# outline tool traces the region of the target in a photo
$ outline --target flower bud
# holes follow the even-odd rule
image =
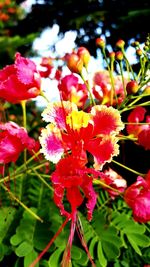
[[[138,47],[139,46],[139,42],[138,41],[134,41],[134,43],[133,41],[131,45],[134,47]]]
[[[96,45],[100,47],[100,48],[104,48],[106,44],[104,40],[101,38],[97,38],[96,41]]]
[[[115,54],[115,56],[116,60],[121,61],[123,58],[123,53],[121,51],[117,51]]]
[[[77,54],[73,53],[69,55],[68,54],[67,61],[67,65],[70,70],[71,71],[75,73],[79,73],[78,74],[82,72],[83,66],[83,62],[79,57]]]
[[[150,86],[148,86],[144,89],[143,93],[146,94],[150,95]]]
[[[89,51],[84,47],[79,47],[77,53],[77,54],[82,61],[83,61],[83,65],[86,67],[87,67],[90,60],[90,56],[91,58]]]
[[[125,44],[124,40],[121,39],[117,41],[116,46],[118,48],[123,49]]]
[[[147,51],[149,50],[149,47],[145,45],[143,48],[146,52]]]
[[[136,50],[136,54],[139,56],[141,56],[143,53],[141,49],[140,48]]]
[[[115,58],[115,51],[114,53],[113,51],[109,53],[109,58],[112,60],[116,59]]]
[[[127,93],[129,94],[133,94],[137,93],[137,92],[139,88],[138,84],[135,80],[131,80],[133,81],[128,82],[126,86]]]

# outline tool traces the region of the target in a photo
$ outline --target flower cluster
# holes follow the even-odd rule
[[[87,213],[87,219],[91,221],[94,208],[96,207],[98,193],[94,186],[98,185],[110,195],[111,202],[120,195],[126,203],[132,209],[134,218],[137,222],[144,223],[150,221],[150,174],[148,168],[144,174],[139,173],[124,165],[123,162],[116,162],[114,158],[120,156],[121,146],[126,141],[131,141],[137,146],[141,147],[147,151],[150,149],[150,116],[148,113],[148,101],[142,102],[149,94],[149,80],[147,77],[147,71],[136,74],[131,67],[126,57],[124,48],[125,44],[123,40],[119,40],[115,46],[120,50],[110,52],[108,58],[106,56],[106,46],[105,42],[102,38],[98,38],[95,43],[101,50],[107,65],[107,69],[97,71],[88,77],[88,65],[90,61],[90,52],[85,48],[81,46],[78,50],[64,56],[63,60],[71,73],[63,76],[60,68],[54,71],[53,58],[43,58],[39,67],[31,60],[23,57],[20,53],[16,52],[14,64],[7,66],[0,71],[0,97],[4,104],[8,102],[17,105],[21,104],[23,112],[23,128],[12,121],[0,123],[0,172],[5,180],[5,175],[8,169],[3,166],[9,166],[13,163],[16,163],[24,150],[24,162],[22,166],[26,168],[28,164],[26,151],[32,156],[28,160],[31,161],[37,157],[37,154],[46,159],[46,163],[51,162],[54,166],[53,170],[48,169],[54,192],[54,202],[60,210],[61,215],[71,221],[71,227],[70,234],[64,257],[62,266],[66,266],[70,260],[70,253],[77,220],[78,209],[80,209],[82,203],[86,203]],[[26,103],[40,95],[44,97],[44,93],[41,89],[41,80],[48,77],[57,80],[58,88],[60,95],[60,100],[53,103],[48,103],[41,115],[42,119],[42,125],[39,130],[37,139],[29,136],[26,120],[27,120],[25,107]],[[119,174],[115,169],[113,163],[115,163],[132,172],[138,174],[138,179],[129,186],[126,178]],[[148,61],[148,57],[145,51],[140,52],[142,70],[147,69]],[[115,70],[115,63],[118,64],[119,74]],[[127,72],[127,76],[123,75],[123,67]],[[66,206],[66,201],[70,204]]]

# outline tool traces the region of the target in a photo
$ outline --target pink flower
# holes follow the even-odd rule
[[[137,179],[137,181],[127,188],[124,195],[124,199],[128,206],[132,209],[133,213],[133,218],[134,216],[135,221],[142,223],[146,223],[146,222],[150,221],[150,184],[145,180],[142,177],[138,176]]]
[[[50,104],[45,110],[42,115],[45,121],[50,122],[45,129],[42,130],[40,140],[42,147],[41,151],[47,159],[55,163],[59,161],[63,154],[66,154],[70,152],[75,156],[82,155],[86,155],[86,152],[88,152],[93,156],[94,160],[94,168],[98,169],[103,167],[104,164],[111,161],[112,157],[118,155],[119,152],[117,143],[118,139],[116,135],[123,129],[123,124],[121,121],[120,115],[118,111],[111,107],[107,107],[103,105],[99,105],[92,107],[91,112],[87,113],[82,111],[78,111],[77,106],[74,104],[69,102],[56,103]]]
[[[88,92],[85,84],[83,84],[79,83],[79,81],[78,77],[72,74],[68,74],[70,75],[67,75],[63,78],[61,80],[59,84],[58,83],[58,88],[61,94],[62,100],[66,100],[65,101],[69,100],[69,101],[74,103],[79,107],[83,107],[85,103],[88,98]]]
[[[110,168],[109,169],[104,171],[103,174],[101,171],[100,177],[100,181],[102,181],[107,185],[111,187],[113,188],[111,189],[112,188],[108,188],[104,186],[104,189],[108,191],[109,194],[113,199],[125,190],[127,186],[126,180],[124,179],[117,173]],[[117,189],[115,190],[112,189]]]
[[[40,90],[41,80],[40,75],[37,70],[36,67],[35,63],[29,59],[22,57],[21,57],[20,53],[16,53],[15,58],[15,63],[7,66],[1,70],[0,71],[0,97],[11,103],[17,103],[23,100],[28,100],[26,99],[34,98],[38,95],[40,94]]]
[[[36,143],[34,139],[29,137],[25,129],[21,127],[19,127],[16,123],[12,122],[9,122],[4,124],[0,123],[0,164],[5,164],[11,162],[16,162],[21,152],[26,148],[30,151],[34,150],[34,148],[36,145]]]

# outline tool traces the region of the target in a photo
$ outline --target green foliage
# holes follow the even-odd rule
[[[28,34],[26,37],[22,37],[18,35],[12,37],[8,36],[0,36],[0,66],[1,68],[5,66],[6,64],[11,63],[13,62],[15,53],[20,50],[23,46],[30,47],[32,44],[34,40],[38,35],[38,33],[30,33],[32,34]]]
[[[18,203],[11,207],[10,204],[14,205],[14,200],[10,200],[9,196],[0,210],[0,259],[2,266],[6,263],[6,259],[10,258],[14,253],[17,257],[13,267],[28,267],[38,255],[44,249],[55,234],[63,222],[63,219],[53,201],[53,194],[49,187],[44,184],[38,177],[33,175],[33,173],[28,171],[28,173],[24,175],[13,180],[9,183],[12,193],[26,204],[29,209],[43,219],[43,223],[39,221],[26,210],[20,207]],[[99,199],[97,208],[94,213],[92,221],[88,222],[84,215],[84,212],[80,212],[79,215],[84,234],[84,240],[86,241],[89,252],[97,267],[105,267],[112,263],[117,267],[135,266],[132,261],[134,257],[139,265],[150,260],[149,248],[150,244],[149,232],[150,230],[149,225],[139,224],[132,219],[132,215],[130,211],[121,199],[116,200],[116,202],[110,205],[111,201],[107,193],[99,190]],[[60,265],[64,251],[66,247],[70,229],[70,224],[69,222],[57,237],[47,252],[35,267],[56,267]],[[72,259],[72,266],[89,266],[90,262],[86,252],[79,241],[76,233],[71,253]],[[131,262],[132,265],[127,265],[126,262]],[[45,181],[49,184],[47,178]]]

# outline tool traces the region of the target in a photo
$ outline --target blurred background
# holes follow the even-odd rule
[[[28,0],[24,1],[20,0],[0,0],[0,67],[2,67],[14,60],[14,55],[17,50],[25,56],[62,56],[77,46],[85,46],[94,58],[98,57],[98,52],[95,43],[96,38],[101,36],[106,40],[108,48],[113,47],[118,39],[123,39],[126,43],[126,48],[132,41],[136,40],[142,43],[146,40],[147,35],[149,31],[150,5],[150,0],[74,0]]]

